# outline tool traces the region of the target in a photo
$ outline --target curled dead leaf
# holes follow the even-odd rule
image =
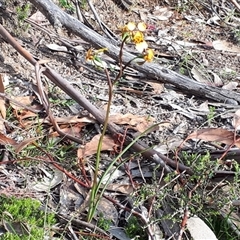
[[[3,119],[7,118],[6,117],[6,110],[5,101],[4,99],[0,99],[0,114]],[[0,75],[0,92],[2,93],[6,92],[5,91],[3,80],[3,77],[1,73]],[[2,130],[1,128],[0,131]]]
[[[5,145],[9,145],[14,146],[18,143],[13,139],[8,137],[1,133],[0,134],[0,144]]]
[[[91,141],[86,144],[84,148],[79,148],[77,154],[78,158],[81,158],[95,154],[97,151],[99,141],[101,134],[94,136]],[[116,147],[118,146],[111,137],[110,135],[105,135],[103,138],[102,147],[101,151],[113,151],[114,147]]]
[[[32,102],[33,102],[34,98],[33,96],[16,96],[18,97],[13,97],[13,99],[17,102],[21,103],[21,105],[31,106]],[[23,107],[18,105],[13,103],[14,102],[10,102],[11,107],[15,110],[19,110],[25,108]]]
[[[240,147],[240,137],[238,136],[236,136],[236,140],[234,143],[234,132],[230,131],[226,129],[218,128],[207,128],[205,129],[201,129],[196,131],[192,133],[187,137],[185,141],[189,140],[190,139],[199,139],[207,141],[212,141],[226,144],[227,145],[235,145],[238,147]]]
[[[240,53],[240,47],[236,46],[238,45],[233,45],[232,43],[225,40],[215,40],[217,41],[213,41],[212,43],[215,50],[225,51],[237,53]]]
[[[153,123],[156,120],[152,117],[144,116],[140,116],[134,115],[130,113],[129,113],[122,115],[123,114],[118,114],[110,115],[109,120],[111,122],[118,124],[126,124],[131,125],[133,129],[135,129],[141,133],[148,129]]]
[[[40,136],[38,137],[30,138],[23,141],[15,145],[15,149],[16,153],[19,153],[20,152],[26,147],[34,142],[38,139],[42,138],[44,136]]]
[[[240,109],[238,109],[235,113],[233,117],[233,120],[232,124],[235,129],[235,131],[239,130],[240,128]]]

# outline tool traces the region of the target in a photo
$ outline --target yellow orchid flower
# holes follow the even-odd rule
[[[142,32],[138,31],[134,33],[132,39],[132,41],[136,44],[138,44],[144,41],[144,36]]]
[[[143,22],[139,22],[141,23],[138,23],[137,27],[139,31],[143,32],[146,31],[147,27],[147,25]]]
[[[94,59],[94,53],[92,48],[90,48],[87,52],[85,58],[86,60],[90,60],[90,61]]]
[[[129,22],[126,26],[128,30],[128,31],[132,31],[136,28],[136,24],[133,22]]]
[[[87,52],[85,58],[88,62],[89,61],[96,60],[98,57],[99,56],[106,51],[108,51],[108,50],[107,48],[103,48],[96,50],[95,50],[92,48],[90,48]]]
[[[146,49],[145,53],[143,58],[144,58],[145,61],[150,62],[153,60],[154,56],[154,51],[151,49]]]
[[[148,47],[148,45],[146,41],[143,41],[139,43],[136,43],[135,48],[136,48],[138,52],[143,53]]]

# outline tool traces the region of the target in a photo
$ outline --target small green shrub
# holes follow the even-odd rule
[[[214,106],[210,106],[209,108],[209,112],[207,116],[207,117],[208,124],[212,124],[211,123],[214,118],[216,114],[216,110]]]
[[[144,230],[139,223],[137,218],[135,216],[131,216],[128,220],[128,222],[126,226],[125,227],[125,231],[128,237],[133,238],[136,240],[143,240],[147,239],[147,235]]]
[[[11,239],[18,240],[30,240],[43,239],[46,234],[45,229],[46,226],[51,226],[56,222],[54,214],[49,213],[47,214],[43,211],[39,209],[41,204],[39,201],[28,198],[24,198],[20,199],[13,197],[0,196],[0,213],[1,221],[7,223],[7,224],[11,230],[5,234],[0,237],[1,240],[13,240]],[[22,228],[24,228],[22,232],[16,230],[15,223]]]
[[[29,17],[29,16],[31,12],[31,5],[28,3],[21,6],[17,6],[16,8],[17,18],[17,26],[16,33],[19,34],[28,30],[30,26],[29,24],[24,21]]]
[[[29,15],[30,14],[31,6],[28,2],[27,4],[25,4],[21,6],[17,6],[16,9],[17,13],[17,17],[19,22],[23,22]]]
[[[71,2],[67,0],[59,0],[59,3],[60,7],[61,7],[72,13],[73,12],[74,14],[75,9]]]
[[[106,219],[104,215],[101,213],[100,212],[98,221],[97,223],[98,227],[104,230],[104,231],[108,231],[110,228],[112,222],[111,219]]]

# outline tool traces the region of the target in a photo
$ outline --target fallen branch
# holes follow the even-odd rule
[[[138,65],[137,63],[131,62],[130,66],[135,69],[144,74],[152,81],[156,81],[171,84],[175,86],[183,92],[189,95],[194,95],[203,98],[214,100],[220,102],[228,103],[237,105],[240,101],[240,94],[229,90],[219,88],[206,85],[195,81],[185,76],[183,76],[171,70],[162,67],[158,64],[150,63],[146,63],[142,65]],[[115,60],[118,61],[120,48],[118,46],[119,43],[116,41],[107,39],[87,27],[82,23],[73,17],[64,12],[58,7],[50,0],[30,0],[48,19],[56,28],[60,28],[65,27],[68,31],[72,32],[86,41],[90,43],[94,46],[100,48],[107,48],[108,50],[107,54]],[[123,54],[123,63],[125,64],[137,57],[125,51]]]

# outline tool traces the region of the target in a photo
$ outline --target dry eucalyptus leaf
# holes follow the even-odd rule
[[[238,84],[238,82],[234,82],[232,81],[222,87],[222,89],[233,90],[237,88]]]
[[[68,51],[67,47],[56,44],[46,44],[46,48],[47,46],[50,50],[64,52],[68,52]]]
[[[142,133],[143,132],[149,128],[153,123],[155,119],[153,117],[143,116],[139,116],[128,113],[123,115],[119,113],[119,114],[110,115],[109,120],[111,122],[118,124],[127,124],[133,126],[134,128],[135,129]]]
[[[213,82],[214,80],[215,86],[222,86],[223,85],[223,81],[222,80],[219,76],[219,75],[211,71],[210,73],[213,75],[214,79]]]
[[[33,122],[32,118],[37,116],[37,114],[31,111],[23,109],[24,110],[18,111],[14,111],[14,113],[15,115],[22,127],[28,127],[34,124],[34,120]],[[26,120],[28,119],[31,118],[31,120],[29,121]],[[38,119],[37,120],[38,122]]]
[[[129,194],[133,193],[134,190],[132,184],[127,184],[111,183],[113,184],[108,184],[107,188],[105,189],[107,190],[117,192],[124,194]]]
[[[87,198],[83,199],[85,198],[80,194],[73,188],[72,189],[72,184],[63,184],[60,190],[60,198],[59,203],[60,209],[63,209],[64,211],[68,209],[73,209],[76,211],[80,210],[85,204],[86,207],[85,203],[87,200]]]
[[[102,184],[112,183],[115,180],[123,176],[124,174],[125,176],[125,172],[122,171],[117,169],[114,166],[111,170],[111,172],[107,174],[104,178],[101,179]]]
[[[109,219],[113,221],[113,222],[115,226],[118,220],[118,210],[117,212],[116,208],[113,203],[106,199],[105,198],[101,198],[97,207],[97,212],[101,214],[105,219]]]
[[[99,141],[101,134],[94,136],[91,141],[86,144],[84,148],[79,148],[77,154],[78,158],[82,158],[88,156],[90,156],[96,153],[97,151]],[[118,146],[118,144],[116,144],[110,135],[105,135],[103,138],[102,146],[101,151],[112,151],[115,149],[113,148]]]
[[[234,143],[237,147],[240,147],[240,138],[238,137],[237,136],[235,144],[234,142],[234,132],[230,131],[226,129],[218,128],[207,128],[205,129],[201,129],[194,132],[187,137],[185,141],[189,139],[199,139],[207,141],[213,141],[223,143],[227,145],[230,145]]]
[[[15,152],[18,153],[22,151],[22,150],[30,144],[31,144],[37,140],[41,138],[43,138],[43,136],[39,136],[41,137],[36,137],[27,139],[21,142],[15,146]]]
[[[35,12],[37,13],[32,14],[32,15],[29,19],[38,23],[41,23],[47,21],[46,17],[39,11]]]
[[[15,146],[17,143],[14,139],[10,138],[5,135],[1,133],[0,134],[0,144],[5,145],[10,145]]]
[[[52,172],[44,170],[46,169],[41,169],[44,173],[45,176],[40,180],[42,181],[36,181],[31,183],[32,190],[33,189],[37,191],[44,192],[49,192],[50,190],[51,189],[55,187],[60,183],[62,182],[63,178],[63,172],[55,168],[53,168],[54,171]]]
[[[33,103],[34,97],[32,96],[19,96],[17,97],[13,97],[13,99],[17,102],[21,103],[22,105],[31,106],[32,101]],[[23,107],[13,103],[14,102],[10,102],[11,107],[16,110],[20,110],[24,108]]]
[[[209,83],[208,79],[203,75],[205,74],[201,72],[198,68],[194,67],[191,69],[191,72],[193,76],[193,78],[199,82],[209,84]]]
[[[6,117],[6,111],[5,100],[1,98],[0,99],[0,115],[4,120]],[[5,91],[5,89],[3,80],[3,76],[4,75],[0,74],[0,93],[4,93]],[[0,131],[2,130],[1,128]]]
[[[217,41],[213,41],[212,43],[215,50],[225,51],[237,53],[240,53],[240,47],[237,46],[232,44],[232,43],[225,40],[215,40]]]
[[[153,14],[150,16],[148,17],[153,18],[161,21],[165,21],[168,20],[172,15],[173,13],[174,12],[169,9],[171,8],[165,7],[156,6],[154,12],[153,10]]]
[[[58,117],[56,117],[54,118],[56,122],[60,125],[61,124],[68,124],[85,123],[95,123],[96,121],[96,120],[90,117],[81,117],[80,119],[78,115],[76,115],[74,116]],[[47,123],[51,124],[50,120],[48,119],[47,119],[43,121],[45,122],[43,123]]]
[[[239,130],[240,128],[240,109],[239,109],[234,113],[233,120],[232,124],[235,129],[235,131]]]
[[[205,222],[198,217],[196,216],[192,217],[190,217],[187,221],[187,228],[190,233],[191,236],[193,240],[207,239],[212,240],[217,240],[217,239],[215,235],[211,229],[207,226]]]
[[[111,234],[112,235],[117,239],[120,240],[133,240],[127,236],[123,228],[121,227],[117,227],[113,226],[115,227],[110,227],[109,231]]]
[[[155,94],[159,94],[163,92],[164,88],[164,84],[155,82],[147,82],[148,84],[152,86],[153,90],[154,95]]]
[[[206,112],[206,113],[210,112],[208,105],[208,101],[206,101],[204,102],[198,106],[198,111],[202,112]]]

